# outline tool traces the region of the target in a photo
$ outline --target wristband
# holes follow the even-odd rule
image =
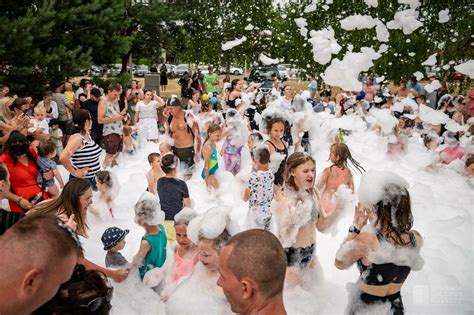
[[[351,233],[353,233],[360,234],[360,230],[354,225],[351,225],[349,228],[348,232]]]

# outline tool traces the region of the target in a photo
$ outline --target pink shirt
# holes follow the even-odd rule
[[[371,103],[372,102],[374,101],[374,97],[375,97],[377,93],[377,89],[372,85],[370,86],[364,85],[362,89],[365,93],[365,100]]]
[[[187,255],[186,254],[184,259],[178,253],[178,249],[176,249],[174,256],[174,266],[172,276],[172,281],[175,282],[191,274],[194,268],[195,263],[194,265],[195,256]]]
[[[444,164],[449,164],[453,161],[457,159],[461,159],[464,155],[464,150],[462,147],[458,146],[456,147],[448,147],[444,149],[440,152],[441,159]]]

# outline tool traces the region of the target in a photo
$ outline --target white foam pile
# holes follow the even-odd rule
[[[347,91],[362,91],[362,84],[358,79],[360,72],[366,71],[373,66],[373,61],[381,57],[379,53],[375,52],[373,48],[366,47],[362,47],[360,52],[357,53],[353,52],[347,52],[341,61],[337,58],[332,60],[330,65],[326,69],[322,77],[326,84],[333,86],[338,86]]]
[[[242,38],[238,38],[234,40],[230,41],[228,41],[222,44],[221,48],[224,52],[225,51],[229,50],[235,47],[240,45],[247,40],[247,37],[245,36],[240,37]]]
[[[259,57],[259,59],[262,63],[264,65],[268,65],[277,64],[281,61],[277,58],[272,58],[268,56],[263,53],[261,53]]]
[[[419,14],[415,9],[406,9],[408,10],[399,11],[395,13],[393,20],[387,22],[387,29],[401,29],[405,35],[410,34],[422,26],[424,24],[417,19]]]
[[[314,60],[319,63],[323,65],[327,64],[331,59],[333,54],[338,54],[342,47],[336,42],[334,29],[330,25],[329,27],[318,31],[311,30],[310,35],[310,39],[307,41],[312,44],[312,48]]]
[[[421,64],[423,65],[430,66],[434,66],[437,62],[437,55],[439,54],[435,53],[431,55]]]
[[[378,5],[378,0],[364,0],[364,2],[367,6],[376,8]]]
[[[459,72],[463,74],[467,75],[472,79],[474,79],[474,60],[470,60],[464,63],[454,66],[454,69]]]
[[[445,23],[449,21],[450,19],[449,9],[444,9],[446,10],[441,10],[438,15],[439,17],[438,22],[441,23]]]

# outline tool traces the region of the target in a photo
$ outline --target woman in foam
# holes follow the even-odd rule
[[[355,286],[350,289],[349,302],[346,311],[351,314],[360,313],[377,313],[404,314],[404,309],[400,291],[411,270],[420,270],[424,264],[419,252],[423,242],[423,240],[419,233],[412,229],[413,223],[410,195],[408,191],[408,183],[395,173],[377,171],[373,170],[362,176],[358,193],[360,204],[355,208],[354,223],[349,229],[349,233],[336,254],[335,266],[340,269],[346,269],[356,263],[361,274]]]
[[[289,157],[286,163],[286,168],[284,176],[284,189],[277,190],[276,198],[272,204],[273,211],[277,225],[277,235],[281,242],[284,248],[288,259],[287,284],[291,287],[302,283],[302,279],[303,273],[308,267],[312,268],[316,267],[314,259],[316,244],[316,232],[315,227],[320,231],[326,230],[336,218],[338,211],[334,211],[326,217],[321,212],[320,199],[318,191],[314,187],[316,171],[315,169],[316,163],[312,157],[302,152],[296,152]]]
[[[230,218],[230,209],[223,207],[216,207],[208,210],[191,221],[188,226],[187,230],[188,236],[199,248],[199,261],[196,265],[190,277],[181,282],[175,290],[169,297],[166,304],[166,314],[231,314],[230,307],[222,290],[216,283],[219,276],[218,267],[220,250],[224,247],[232,235],[238,232],[238,227]]]
[[[157,142],[159,134],[157,120],[158,122],[158,115],[157,108],[164,107],[165,103],[162,98],[157,95],[155,91],[145,90],[143,100],[139,101],[136,105],[135,110],[134,122],[135,126],[138,122],[139,132],[143,138],[149,141]]]

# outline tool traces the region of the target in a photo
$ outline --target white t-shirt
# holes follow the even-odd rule
[[[58,108],[58,106],[56,102],[55,101],[51,101],[51,105],[50,106],[52,110],[52,111],[49,115],[51,115],[51,118],[55,118],[57,119],[59,115]],[[43,106],[44,108],[44,103],[45,102],[41,101],[36,105],[39,106]],[[47,122],[49,122],[49,118],[47,118]],[[48,112],[47,114],[48,116]]]
[[[291,112],[293,111],[292,104],[292,99],[288,100],[285,96],[281,96],[279,100],[280,102],[280,107],[286,111]]]
[[[49,127],[48,123],[46,119],[41,120],[43,121],[38,121],[38,120],[33,118],[33,119],[29,120],[31,121],[29,122],[33,124],[33,127],[28,128],[28,131],[31,133],[35,132],[38,128],[42,128],[43,129],[42,133],[46,135],[49,135]]]

